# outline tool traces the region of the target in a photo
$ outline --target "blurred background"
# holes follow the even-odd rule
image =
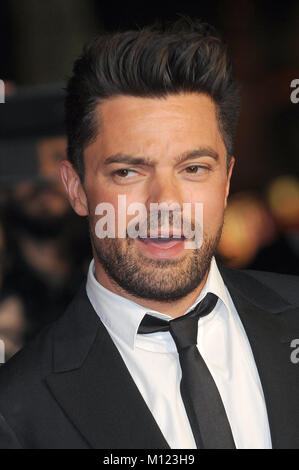
[[[45,325],[61,315],[85,276],[91,256],[89,244],[87,220],[74,215],[68,203],[58,175],[58,163],[65,155],[64,117],[63,112],[64,86],[71,73],[73,61],[81,52],[83,44],[104,30],[120,30],[142,26],[156,20],[166,21],[177,18],[177,14],[186,14],[211,23],[219,29],[228,44],[242,92],[242,108],[236,143],[236,162],[223,234],[217,257],[228,266],[293,274],[299,275],[299,105],[291,101],[291,81],[299,78],[299,4],[298,0],[279,2],[256,0],[223,0],[171,2],[170,6],[149,2],[136,7],[136,3],[93,0],[5,0],[1,2],[0,25],[0,79],[5,82],[5,103],[0,105],[0,339],[5,341],[6,360]]]

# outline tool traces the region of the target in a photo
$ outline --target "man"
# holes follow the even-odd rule
[[[74,73],[68,84],[66,104],[69,161],[62,162],[61,174],[71,204],[77,214],[88,217],[94,258],[90,266],[87,281],[61,319],[52,324],[2,368],[0,376],[0,442],[2,448],[141,448],[145,449],[208,448],[299,448],[298,367],[293,340],[299,337],[298,279],[292,276],[236,271],[217,265],[214,255],[220,236],[234,162],[232,144],[238,109],[238,93],[224,45],[213,30],[202,24],[178,22],[164,31],[153,28],[101,36],[88,46],[75,64]],[[165,220],[165,204],[176,209]],[[187,213],[177,210],[185,207],[190,209]],[[182,230],[188,223],[189,233]]]

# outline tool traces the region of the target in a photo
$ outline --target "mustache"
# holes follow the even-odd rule
[[[167,210],[158,210],[151,210],[145,219],[138,221],[134,224],[135,230],[147,237],[151,235],[154,237],[163,235],[163,234],[177,237],[177,238],[181,237],[185,238],[183,234],[183,228],[187,226],[190,230],[195,231],[196,227],[196,223],[192,220],[188,218],[188,220],[184,215],[181,210],[175,210],[171,211]],[[126,235],[129,239],[128,227],[126,231]],[[132,221],[130,221],[128,225],[129,226]]]

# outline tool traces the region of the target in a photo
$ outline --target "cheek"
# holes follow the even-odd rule
[[[109,210],[109,212],[102,210],[107,203],[112,205],[112,206],[117,214],[117,196],[102,188],[99,184],[92,187],[88,187],[87,194],[89,214],[89,220],[90,228],[95,237],[98,230],[102,230],[102,224],[96,224],[101,220],[107,220],[109,224],[109,229],[115,225],[115,219],[113,216],[113,212]],[[101,241],[96,239],[98,243]]]
[[[205,233],[216,231],[222,223],[224,214],[225,187],[222,185],[217,188],[213,185],[202,191],[200,195],[196,198],[192,198],[193,202],[201,202],[203,205],[203,228]]]
[[[97,208],[98,214],[100,210],[100,206],[105,203],[110,204],[114,209],[114,213],[109,211],[109,223],[111,228],[112,224],[115,228],[115,235],[117,239],[119,235],[122,239],[122,233],[128,226],[129,222],[137,216],[143,220],[144,217],[139,204],[145,202],[135,193],[130,195],[120,191],[119,193],[108,190],[100,191],[94,189],[88,192],[88,197],[90,216],[90,222],[93,227],[93,232],[97,222],[103,217],[108,217],[106,212],[101,212],[102,215],[98,215],[95,214]],[[128,208],[129,208],[132,213],[128,214]],[[143,208],[146,208],[145,203]],[[134,212],[135,208],[137,212]]]
[[[204,206],[204,231],[208,231],[206,232],[212,231],[219,228],[219,225],[222,223],[224,214],[224,206],[222,202],[222,200],[215,200],[215,199],[207,202]]]
[[[117,207],[117,194],[107,190],[100,187],[101,186],[99,183],[98,187],[96,187],[89,189],[87,193],[88,201],[89,205],[90,215],[94,215],[95,214],[95,210],[98,205],[103,203],[107,203],[112,204],[116,211]]]

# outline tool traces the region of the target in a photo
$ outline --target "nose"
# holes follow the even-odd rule
[[[182,200],[180,188],[178,183],[172,175],[167,174],[162,174],[160,175],[156,174],[150,182],[148,191],[147,208],[150,209],[150,203],[156,203],[160,204],[162,203],[166,203],[170,206],[172,204],[176,204],[182,207]]]

